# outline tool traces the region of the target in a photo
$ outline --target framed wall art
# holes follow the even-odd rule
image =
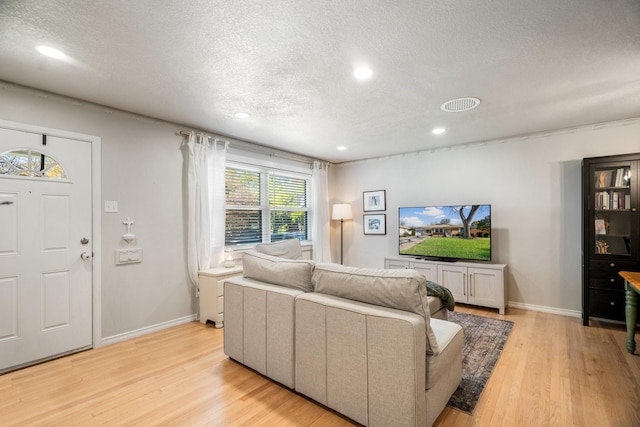
[[[386,214],[364,214],[363,217],[364,235],[386,235]]]
[[[368,191],[363,193],[363,212],[378,211],[382,211],[386,210],[386,190],[379,190],[377,191]]]

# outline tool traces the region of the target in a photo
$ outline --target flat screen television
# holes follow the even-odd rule
[[[414,207],[399,207],[399,254],[412,256],[420,258],[449,261],[463,260],[484,261],[491,261],[492,257],[491,248],[491,206],[487,204],[478,205],[422,206]]]

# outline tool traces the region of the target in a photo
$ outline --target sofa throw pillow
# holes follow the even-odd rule
[[[243,273],[244,277],[250,278],[277,285],[309,292],[313,291],[312,278],[312,271],[314,267],[313,261],[307,260],[295,260],[282,258],[250,250],[245,252],[243,256]]]
[[[348,267],[336,264],[318,263],[314,268],[312,279],[315,292],[327,294],[367,303],[416,313],[424,318],[427,332],[427,353],[438,355],[439,351],[435,335],[430,325],[430,314],[425,276],[414,270],[389,269],[385,270]]]
[[[255,251],[262,253],[278,257],[298,260],[302,259],[302,253],[300,240],[296,238],[297,239],[289,239],[271,243],[262,243],[255,246]]]

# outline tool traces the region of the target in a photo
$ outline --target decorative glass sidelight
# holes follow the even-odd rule
[[[64,169],[56,159],[42,152],[31,149],[15,149],[0,154],[0,175],[16,176],[21,177],[33,177],[59,179],[67,179],[67,175]]]

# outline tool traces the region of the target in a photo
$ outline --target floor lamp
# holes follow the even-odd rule
[[[334,204],[332,211],[332,220],[340,220],[340,237],[341,235],[340,244],[341,242],[340,251],[340,263],[343,264],[343,221],[346,220],[352,219],[351,205],[347,204]]]

